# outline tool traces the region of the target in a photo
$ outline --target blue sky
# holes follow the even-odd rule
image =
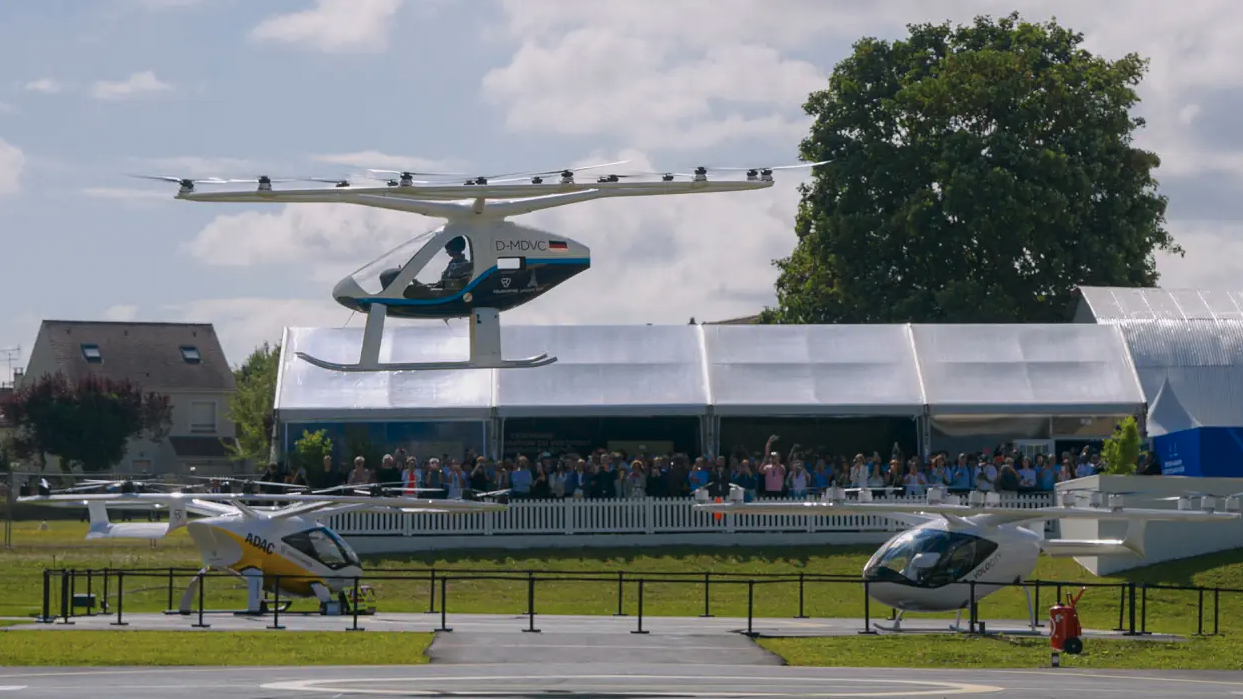
[[[329,205],[284,206],[213,205],[171,201],[175,188],[124,177],[128,173],[223,177],[343,175],[365,167],[449,167],[498,172],[628,158],[640,169],[793,161],[807,123],[800,106],[862,34],[897,38],[908,21],[967,21],[977,12],[1003,13],[1016,6],[984,0],[892,1],[880,8],[830,0],[629,0],[611,3],[414,0],[42,0],[0,3],[0,273],[8,301],[0,310],[0,347],[31,346],[40,318],[187,320],[215,322],[231,361],[241,361],[255,343],[278,339],[285,325],[340,325],[350,316],[327,295],[334,279],[436,223],[416,216]],[[1166,286],[1237,289],[1243,241],[1239,236],[1243,76],[1243,6],[1210,0],[1167,3],[1139,0],[1122,16],[1100,4],[1048,0],[1016,4],[1030,18],[1056,17],[1088,35],[1089,47],[1113,58],[1133,50],[1152,59],[1152,73],[1141,88],[1149,124],[1140,141],[1165,159],[1159,177],[1171,200],[1170,226],[1188,252],[1186,259],[1159,261]],[[510,322],[659,323],[747,315],[772,300],[773,260],[792,249],[796,175],[763,192],[600,202],[531,215],[529,221],[583,241],[593,248],[593,270],[505,318]]]

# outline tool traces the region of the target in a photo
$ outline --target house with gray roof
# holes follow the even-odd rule
[[[170,396],[174,422],[168,438],[157,444],[140,437],[130,442],[124,462],[115,466],[118,473],[153,474],[194,472],[202,476],[232,473],[242,465],[231,464],[226,444],[236,444],[234,423],[227,417],[230,399],[236,389],[234,376],[212,324],[44,320],[30,353],[27,368],[18,381],[27,382],[58,371],[73,381],[90,376],[132,381],[148,391]]]

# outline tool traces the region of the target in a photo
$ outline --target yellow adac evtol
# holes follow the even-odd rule
[[[279,591],[281,597],[317,598],[325,611],[339,603],[339,609],[348,609],[347,595],[363,572],[358,555],[337,533],[320,522],[320,518],[351,511],[463,514],[507,510],[507,505],[501,503],[378,495],[191,493],[50,494],[44,486],[38,495],[18,498],[19,502],[65,507],[86,507],[91,517],[87,539],[160,539],[184,526],[202,556],[202,572],[217,571],[233,573],[245,579],[248,585],[247,613],[264,613],[263,593]],[[168,509],[168,523],[114,523],[109,520],[107,508],[153,506]],[[189,614],[196,598],[199,577],[194,579],[181,598],[179,612]]]

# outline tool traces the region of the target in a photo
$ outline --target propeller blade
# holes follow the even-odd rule
[[[831,159],[825,161],[800,163],[787,165],[765,166],[741,167],[706,167],[711,171],[724,171],[779,170],[813,167],[826,164],[833,162]]]
[[[576,172],[624,164],[631,161],[628,160],[614,162],[582,166],[574,167],[565,167],[556,169],[540,171],[531,171],[503,173],[487,178],[490,180],[503,177],[517,176],[525,178],[527,176],[550,175],[560,174],[567,171],[572,172]]]
[[[227,184],[234,181],[214,177],[206,178],[181,178],[170,176],[158,176],[135,174],[131,174],[130,177],[155,180],[160,181],[166,181],[180,184],[184,183],[203,184]]]

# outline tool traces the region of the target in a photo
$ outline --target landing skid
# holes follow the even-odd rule
[[[322,360],[302,352],[295,352],[297,357],[317,367],[331,371],[350,372],[399,371],[423,371],[446,370],[531,368],[545,366],[556,362],[557,358],[544,354],[524,359],[502,360],[498,362],[477,362],[470,360],[450,362],[377,363],[372,365],[335,363]]]
[[[303,352],[294,352],[298,358],[322,369],[341,372],[434,371],[477,369],[509,369],[542,367],[556,362],[557,358],[544,353],[533,357],[517,359],[506,359],[502,358],[499,313],[496,309],[478,308],[471,311],[470,356],[467,360],[427,362],[380,362],[380,352],[387,307],[377,301],[371,305],[368,311],[359,361],[353,364],[326,361]]]

